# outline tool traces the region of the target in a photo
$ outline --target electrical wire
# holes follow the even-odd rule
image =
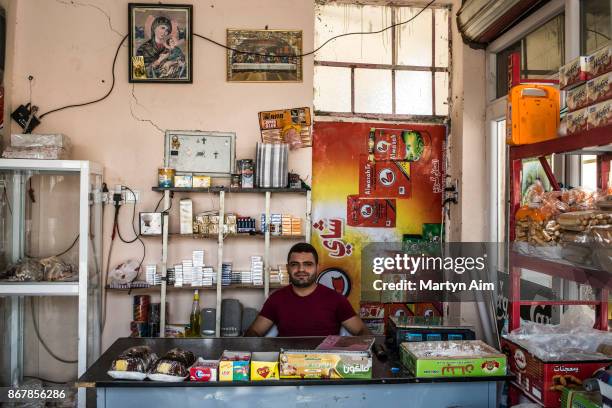
[[[135,238],[131,240],[125,240],[121,235],[118,220],[119,207],[117,207],[116,215],[115,220],[117,233],[121,241],[128,244],[133,243],[137,240],[140,241],[143,248],[143,254],[139,264],[139,272],[144,261],[146,254],[146,247],[143,240],[141,238],[134,225],[136,208],[136,201],[134,201],[133,206],[133,212],[132,219],[131,223],[132,229],[135,235]],[[132,197],[137,198],[133,190],[127,186],[121,186],[132,193]]]
[[[159,207],[159,206],[164,198],[164,197],[163,193],[162,195],[158,202],[157,203],[153,212],[157,212],[157,211]]]
[[[36,319],[34,311],[34,297],[30,297],[30,306],[31,314],[33,322],[34,329],[39,341],[44,348],[52,357],[58,361],[68,364],[74,364],[78,363],[78,359],[76,360],[70,360],[62,358],[53,352],[45,342],[40,334],[37,320]]]
[[[298,54],[280,55],[260,53],[248,51],[243,51],[226,45],[205,36],[195,33],[193,35],[210,42],[216,45],[231,51],[242,54],[266,57],[294,58],[303,57],[315,54],[317,52],[332,41],[342,37],[357,35],[364,35],[379,34],[398,26],[404,25],[411,22],[432,5],[436,0],[432,0],[424,6],[419,12],[407,20],[391,25],[377,31],[365,32],[354,32],[341,34],[331,37],[318,47],[311,51],[306,53]]]
[[[112,80],[110,88],[105,95],[95,100],[78,104],[74,104],[65,106],[51,110],[40,115],[38,119],[41,119],[47,115],[56,112],[66,109],[77,107],[81,107],[99,102],[105,99],[110,95],[114,88],[116,80],[115,75],[115,67],[120,48],[127,38],[129,36],[125,35],[122,39],[119,44],[115,53],[112,66]]]
[[[355,32],[340,34],[330,38],[318,47],[309,52],[300,54],[278,55],[239,50],[205,36],[193,32],[193,36],[200,38],[225,49],[241,54],[252,55],[265,57],[298,58],[313,55],[332,41],[342,37],[357,35],[366,35],[379,34],[398,26],[404,25],[409,23],[415,19],[433,4],[436,0],[431,0],[413,16],[407,20],[391,25],[377,31],[365,32]],[[51,110],[40,115],[39,120],[48,115],[66,109],[85,106],[97,103],[107,98],[112,92],[115,86],[116,79],[115,76],[115,68],[118,55],[122,45],[128,37],[126,34],[121,40],[116,50],[112,65],[112,79],[111,86],[105,95],[92,101],[76,104],[68,105]]]

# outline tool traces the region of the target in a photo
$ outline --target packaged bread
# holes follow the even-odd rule
[[[585,231],[590,227],[600,225],[608,225],[612,222],[612,217],[611,213],[607,213],[591,210],[585,211],[577,211],[560,214],[557,218],[557,220],[563,230],[568,231]]]
[[[608,44],[588,56],[586,63],[586,74],[591,78],[597,77],[606,73],[612,71],[612,44]]]
[[[109,370],[108,375],[116,379],[144,380],[151,365],[157,358],[157,357],[148,346],[137,346],[128,349],[123,352],[113,361]]]
[[[571,89],[566,91],[566,103],[567,107],[570,112],[575,111],[581,109],[589,105],[588,99],[587,86],[584,84]]]
[[[612,124],[612,100],[607,100],[594,105],[587,108],[587,125],[588,129],[592,129],[604,127],[608,125]]]
[[[592,79],[587,82],[586,87],[586,92],[589,105],[604,101],[612,98],[612,72],[610,72],[597,77]],[[568,104],[568,110],[569,108],[569,102]]]

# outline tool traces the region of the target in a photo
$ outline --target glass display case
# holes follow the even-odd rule
[[[76,376],[81,376],[100,354],[102,267],[102,166],[89,161],[0,159],[0,300],[1,314],[5,317],[0,324],[2,351],[2,373],[11,373],[0,378],[2,386],[21,383],[24,376],[24,367],[30,367],[28,349],[34,342],[38,349],[39,342],[48,350],[46,342],[61,346],[72,338],[77,342]],[[62,303],[64,309],[68,305],[78,305],[76,310],[69,310],[60,324],[69,325],[75,336],[58,336],[58,323],[45,318],[43,306],[59,297],[71,297],[77,301]],[[79,318],[75,329],[70,313]],[[79,406],[84,406],[84,396],[79,395]],[[43,358],[38,357],[37,365],[44,364]],[[33,342],[32,323],[37,337]],[[35,309],[39,319],[36,323]]]

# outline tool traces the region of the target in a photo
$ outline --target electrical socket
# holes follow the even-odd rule
[[[133,195],[131,190],[124,190],[122,193],[122,198],[125,204],[126,203],[130,203],[134,202],[134,203],[139,201],[139,195],[140,195],[139,191],[135,190],[133,190]]]

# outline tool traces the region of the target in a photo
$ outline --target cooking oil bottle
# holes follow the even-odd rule
[[[190,333],[191,337],[201,337],[201,322],[199,300],[199,293],[197,288],[194,293],[192,309],[190,316],[190,324],[191,328]]]

